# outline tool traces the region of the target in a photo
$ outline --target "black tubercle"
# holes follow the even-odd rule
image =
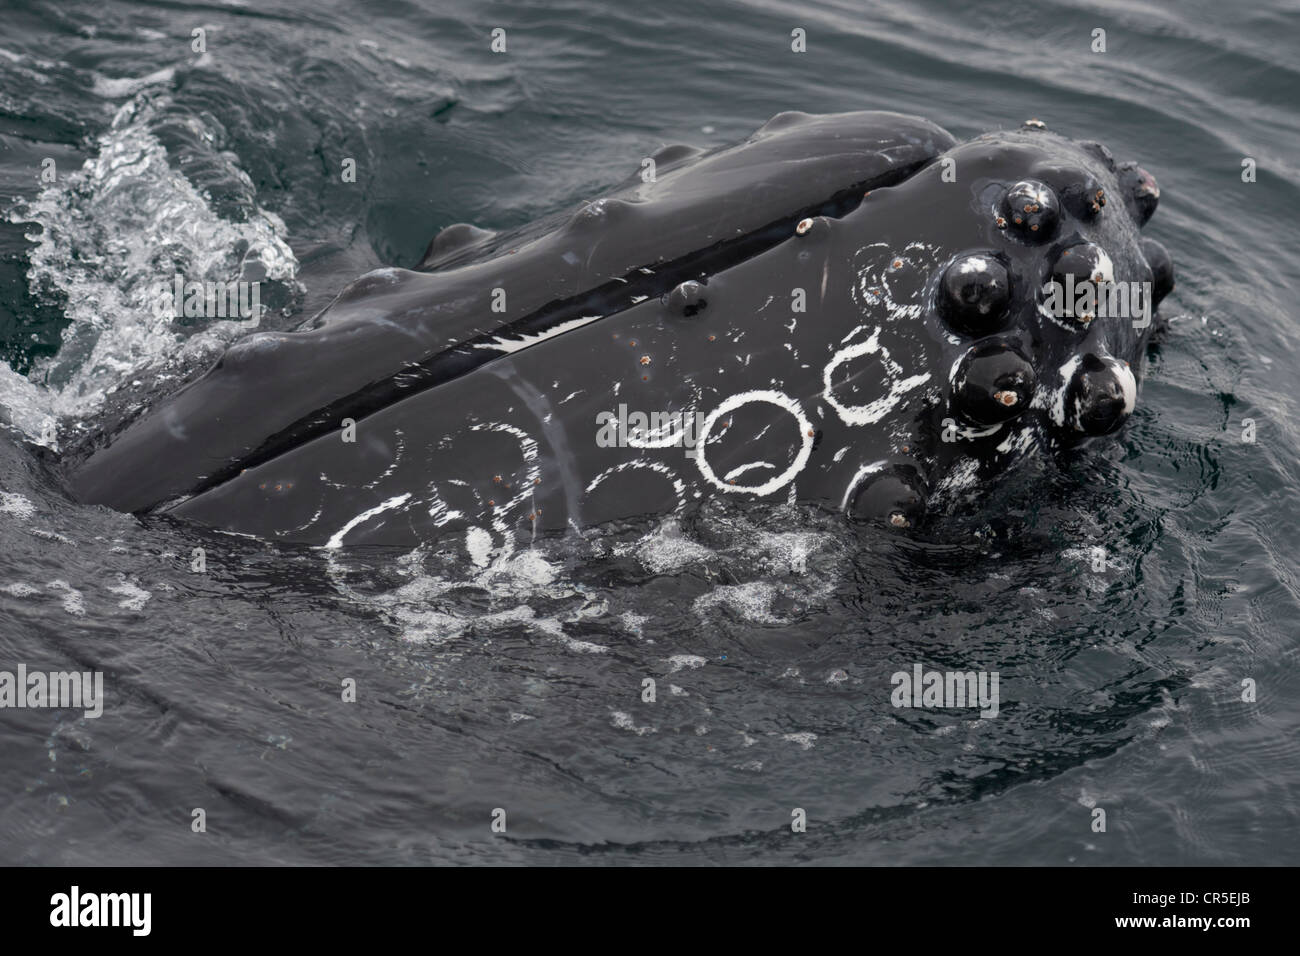
[[[694,280],[686,280],[675,287],[665,297],[667,307],[671,312],[687,317],[693,316],[707,307],[707,300],[705,296],[705,283]]]
[[[982,336],[999,330],[1005,324],[1007,308],[1012,296],[1011,279],[1006,265],[995,253],[977,252],[960,256],[948,265],[939,284],[936,305],[941,316],[950,327],[965,335]]]
[[[926,484],[918,468],[908,464],[895,464],[866,477],[855,491],[848,512],[854,519],[881,524],[888,528],[902,530],[913,528],[919,524],[925,515]]]
[[[1027,243],[1036,244],[1049,241],[1055,236],[1060,216],[1059,201],[1050,186],[1040,180],[1025,179],[1012,184],[1007,190],[1000,203],[998,225]]]
[[[995,338],[977,343],[969,349],[957,367],[952,398],[954,409],[963,419],[980,426],[989,426],[1011,420],[1027,410],[1037,383],[1037,375],[1031,362],[1014,340]]]
[[[1175,288],[1175,276],[1173,262],[1166,248],[1156,240],[1144,237],[1140,244],[1142,252],[1152,272],[1152,291],[1153,295],[1152,308],[1156,307]]]
[[[1094,288],[1094,297],[1100,293],[1102,283],[1113,278],[1106,253],[1100,246],[1088,241],[1076,241],[1068,244],[1063,248],[1052,263],[1051,281],[1061,286],[1062,318],[1071,318],[1082,327],[1088,326],[1096,317],[1096,311],[1076,312],[1076,289],[1085,283],[1090,283]]]
[[[1041,164],[1033,169],[1036,175],[1055,190],[1063,207],[1072,215],[1085,222],[1091,222],[1101,215],[1106,205],[1107,199],[1104,187],[1093,174],[1079,166],[1063,164]]]
[[[1114,359],[1105,360],[1094,353],[1088,353],[1083,358],[1067,390],[1066,405],[1071,424],[1078,430],[1090,436],[1104,435],[1116,430],[1126,418],[1124,390]]]
[[[1143,226],[1151,219],[1158,205],[1160,192],[1154,176],[1134,162],[1125,162],[1118,167],[1118,176],[1123,198],[1131,214],[1139,227]]]

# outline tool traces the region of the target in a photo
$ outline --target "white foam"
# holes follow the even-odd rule
[[[82,616],[86,614],[82,593],[63,580],[54,580],[48,585],[48,589],[63,595],[62,602],[63,609],[68,613],[74,616]]]
[[[647,570],[654,574],[666,574],[680,571],[689,566],[704,564],[716,558],[716,554],[710,549],[681,534],[676,521],[666,521],[653,532],[647,535],[637,543],[635,552],[637,558]]]
[[[0,491],[0,514],[8,514],[23,520],[27,520],[34,516],[36,510],[34,504],[27,498],[20,494]]]
[[[378,612],[390,621],[402,640],[409,643],[439,645],[459,638],[468,633],[520,627],[554,640],[573,653],[598,654],[608,650],[601,645],[572,638],[565,632],[565,624],[579,623],[608,614],[608,602],[584,592],[561,576],[560,567],[535,548],[515,552],[512,538],[506,537],[501,545],[494,546],[495,539],[474,535],[476,553],[487,560],[486,567],[472,562],[463,570],[426,571],[427,552],[419,547],[397,561],[398,571],[409,580],[394,589],[376,594],[355,589],[347,584],[346,549],[328,550],[329,578],[341,594],[354,603]],[[461,605],[449,593],[467,587],[478,588],[487,594],[488,608],[475,601],[472,607]],[[567,609],[539,614],[529,602],[551,602],[559,600],[571,602]],[[576,597],[581,603],[575,608],[570,605]]]
[[[708,660],[702,656],[685,654],[679,654],[668,657],[668,662],[670,666],[669,673],[675,673],[685,669],[697,669],[704,666]]]
[[[144,605],[153,596],[150,592],[123,578],[119,584],[107,588],[110,592],[124,596],[117,606],[124,609],[134,611],[142,610]]]
[[[779,533],[765,532],[759,535],[757,545],[765,557],[765,565],[771,570],[781,573],[804,574],[807,570],[808,558],[823,548],[826,540],[823,536],[811,531],[804,532],[783,532]]]
[[[648,726],[637,726],[630,714],[620,711],[615,711],[611,713],[611,722],[615,728],[631,731],[639,736],[642,736],[656,732],[655,728]]]
[[[469,556],[474,565],[478,567],[486,567],[493,547],[491,535],[484,529],[477,527],[472,527],[467,530],[466,537],[466,548]]]
[[[170,165],[167,151],[149,128],[164,99],[154,104],[141,100],[123,106],[100,138],[96,155],[8,213],[9,222],[39,225],[26,235],[33,242],[26,282],[31,296],[60,300],[68,322],[58,354],[38,362],[26,378],[0,364],[0,401],[13,425],[31,441],[55,447],[53,422],[94,414],[111,390],[146,370],[179,360],[208,356],[244,332],[241,321],[217,321],[185,340],[168,309],[155,314],[158,283],[180,272],[188,280],[228,281],[246,276],[251,280],[292,281],[299,264],[285,240],[285,224],[274,214],[253,205],[243,223],[222,220],[184,175]],[[232,165],[227,174],[247,182],[247,175]],[[154,75],[130,83],[155,83]]]
[[[109,77],[94,72],[93,92],[97,95],[106,98],[120,98],[134,95],[147,87],[171,83],[175,76],[175,67],[165,67],[139,78],[124,77],[120,78]]]
[[[696,613],[703,617],[711,610],[722,608],[729,610],[745,620],[758,623],[779,623],[771,608],[778,594],[777,585],[766,581],[752,581],[742,584],[717,586],[711,591],[697,598],[693,605]]]

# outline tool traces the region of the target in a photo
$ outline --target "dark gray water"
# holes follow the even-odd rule
[[[837,863],[1227,864],[1300,862],[1297,522],[1298,228],[1297,6],[1293,3],[827,3],[550,2],[507,6],[461,0],[216,4],[2,0],[0,23],[0,406],[10,424],[0,438],[0,667],[104,672],[104,716],[25,708],[0,711],[0,861],[26,863],[832,862]],[[160,273],[227,278],[259,259],[280,328],[298,323],[369,267],[414,264],[437,228],[461,220],[501,229],[567,208],[618,183],[660,146],[737,142],[778,111],[876,109],[919,113],[964,137],[1038,116],[1059,132],[1102,142],[1156,174],[1164,196],[1149,232],[1170,248],[1178,270],[1170,337],[1150,358],[1134,422],[1062,472],[1047,463],[997,491],[933,542],[904,542],[792,510],[738,513],[710,507],[675,524],[614,529],[481,554],[459,539],[405,554],[296,551],[71,504],[43,445],[65,447],[200,368],[241,331],[221,322],[181,329],[151,317],[147,294]],[[913,665],[1000,673],[1000,714],[893,708],[890,676]],[[357,183],[339,182],[342,158],[357,159]],[[507,54],[490,53],[492,28],[507,30]],[[789,51],[793,28],[807,30],[808,53]],[[792,808],[807,811],[808,832],[791,833]],[[190,50],[193,28],[206,28],[206,55]],[[207,572],[189,570],[194,547],[207,550]],[[1241,182],[1244,157],[1258,162],[1258,182]],[[490,832],[493,809],[506,810],[507,832]],[[1093,29],[1106,29],[1106,53],[1091,52]],[[207,833],[191,832],[193,809],[206,811]],[[657,701],[641,702],[643,679],[657,681]]]

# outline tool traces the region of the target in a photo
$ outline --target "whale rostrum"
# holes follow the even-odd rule
[[[1036,124],[960,143],[932,123],[891,112],[779,114],[742,144],[709,152],[670,146],[608,196],[519,231],[496,233],[459,223],[438,233],[416,270],[380,269],[359,278],[296,331],[255,333],[233,344],[211,370],[66,465],[69,488],[78,499],[130,512],[161,513],[262,538],[319,545],[410,544],[478,526],[506,535],[678,512],[707,496],[810,502],[894,529],[911,528],[1036,450],[1063,448],[1118,429],[1133,410],[1154,307],[1173,287],[1172,263],[1161,245],[1138,235],[1159,195],[1153,176],[1133,164],[1118,165],[1099,144],[1073,142]],[[1093,298],[1061,303],[1061,280],[1093,289]],[[1125,290],[1123,315],[1105,307],[1113,287]]]

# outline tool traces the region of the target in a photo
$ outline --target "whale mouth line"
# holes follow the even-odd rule
[[[398,373],[335,400],[273,434],[249,452],[214,469],[198,481],[183,498],[159,502],[137,511],[143,514],[167,510],[183,500],[212,489],[251,469],[334,430],[345,417],[358,422],[407,398],[448,383],[497,360],[544,342],[553,335],[577,328],[581,319],[596,321],[614,316],[646,301],[664,297],[684,281],[706,278],[737,262],[752,258],[795,236],[798,223],[809,218],[841,219],[861,206],[865,192],[901,184],[935,161],[927,157],[842,189],[820,204],[780,218],[740,236],[724,239],[703,250],[694,251],[668,263],[634,268],[624,276],[612,278],[583,294],[551,302],[512,323],[458,343],[404,366]],[[516,348],[502,347],[517,341]]]

